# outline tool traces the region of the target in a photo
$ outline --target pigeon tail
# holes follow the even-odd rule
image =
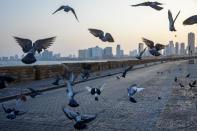
[[[129,100],[134,103],[137,103],[137,101],[132,97],[131,96]]]
[[[87,125],[80,121],[81,122],[77,122],[74,126],[74,128],[80,130],[80,129],[84,129],[88,126]]]

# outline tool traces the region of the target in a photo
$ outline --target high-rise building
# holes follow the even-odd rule
[[[137,50],[132,50],[134,51],[130,51],[129,54],[131,56],[136,56],[137,54]]]
[[[179,55],[179,44],[180,43],[176,42],[175,47],[175,54],[178,55]]]
[[[112,53],[112,47],[107,47],[104,49],[103,56],[105,58],[112,58],[113,54]]]
[[[91,59],[92,57],[92,48],[88,48],[87,53],[87,59]]]
[[[175,54],[175,50],[173,41],[170,41],[169,44],[169,55],[174,55]]]
[[[92,49],[92,57],[95,58],[102,58],[103,53],[103,49],[97,46],[93,48]]]
[[[195,34],[191,32],[188,34],[188,54],[191,55],[195,53]]]
[[[78,58],[81,59],[85,59],[86,50],[78,50]]]
[[[124,55],[124,50],[120,50],[120,57],[123,57]]]
[[[120,57],[120,53],[121,53],[120,49],[120,45],[117,45],[116,50],[116,57]]]
[[[180,50],[180,55],[182,55],[182,56],[186,54],[185,49],[185,43],[181,43]]]
[[[143,43],[139,43],[138,48],[138,56],[140,53],[141,52],[144,50],[144,44]]]

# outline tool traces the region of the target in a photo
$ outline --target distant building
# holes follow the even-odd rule
[[[92,49],[92,57],[95,58],[100,58],[98,59],[102,58],[103,52],[102,48],[101,48],[97,46],[93,48]]]
[[[10,59],[7,57],[2,57],[2,61],[8,61]]]
[[[170,41],[169,44],[169,55],[174,55],[175,54],[175,50],[173,41]]]
[[[144,50],[144,44],[143,43],[139,43],[138,48],[138,56],[140,53],[141,52]]]
[[[164,50],[164,54],[163,52],[164,56],[169,56],[170,54],[170,50],[169,45],[166,45],[165,49]]]
[[[180,55],[184,56],[186,54],[185,47],[185,43],[181,43],[180,50]]]
[[[176,42],[175,47],[175,54],[178,55],[179,55],[179,44],[180,43]]]
[[[112,51],[112,47],[106,47],[103,52],[103,57],[106,58],[112,58],[113,56]]]
[[[188,34],[188,54],[191,55],[195,53],[195,34],[191,32]]]
[[[121,53],[120,49],[120,45],[117,45],[116,50],[116,57],[120,57],[120,53]]]
[[[129,52],[129,56],[136,56],[137,54],[137,50],[134,50]]]
[[[124,50],[120,50],[120,57],[123,57],[124,55]]]
[[[85,59],[85,54],[86,50],[78,50],[78,58],[81,59]]]
[[[87,59],[91,59],[93,57],[92,54],[92,48],[88,48],[87,53]]]

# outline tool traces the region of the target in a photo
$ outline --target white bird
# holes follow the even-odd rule
[[[169,24],[169,30],[172,31],[176,31],[175,26],[174,28],[174,24],[180,13],[180,10],[174,20],[173,19],[172,14],[170,10],[168,10],[168,14]]]
[[[52,37],[44,39],[40,39],[36,41],[32,44],[32,41],[31,40],[17,37],[14,37],[14,38],[19,45],[21,46],[24,53],[28,53],[27,54],[22,60],[23,63],[27,64],[31,64],[37,61],[36,60],[36,59],[34,55],[35,55],[36,51],[39,53],[42,52],[43,48],[44,50],[46,49],[51,45],[52,45],[56,37]]]
[[[130,101],[134,103],[138,102],[133,98],[133,96],[134,94],[143,90],[145,88],[137,88],[137,85],[135,84],[133,85],[131,85],[130,88],[126,89],[128,90],[128,96]]]
[[[96,36],[94,37],[100,37],[98,38],[104,42],[114,42],[114,40],[110,33],[106,33],[104,37],[104,32],[102,30],[94,29],[88,29],[92,35]]]
[[[67,6],[62,5],[62,6],[59,7],[53,14],[54,14],[59,11],[64,10],[66,12],[67,12],[71,11],[74,15],[78,22],[79,22],[79,21],[74,9],[71,7],[67,5]]]

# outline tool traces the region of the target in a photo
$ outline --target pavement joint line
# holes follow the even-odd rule
[[[141,64],[137,64],[133,66],[140,65],[145,65],[141,67],[138,67],[134,68],[129,71],[128,72],[140,69],[145,68],[152,66],[156,66],[156,65],[165,63],[170,62],[174,62],[173,60],[169,60],[169,61],[162,62],[163,60],[160,61],[147,63]],[[115,72],[117,73],[104,74],[106,75],[99,76],[92,78],[89,79],[85,81],[81,81],[75,82],[75,84],[79,84],[85,82],[97,79],[106,77],[115,75],[123,73],[121,72]],[[44,89],[39,90],[37,91],[44,92],[45,92],[53,90],[62,88],[66,86],[65,84],[63,85],[54,86]],[[0,98],[0,103],[1,103],[12,100],[17,98],[18,95],[12,95],[14,96],[3,97],[5,98]],[[28,96],[32,93],[29,92],[28,93],[24,93],[24,95]],[[179,61],[181,60],[176,60]],[[147,65],[150,64],[152,65]],[[185,60],[184,58],[183,60]]]

